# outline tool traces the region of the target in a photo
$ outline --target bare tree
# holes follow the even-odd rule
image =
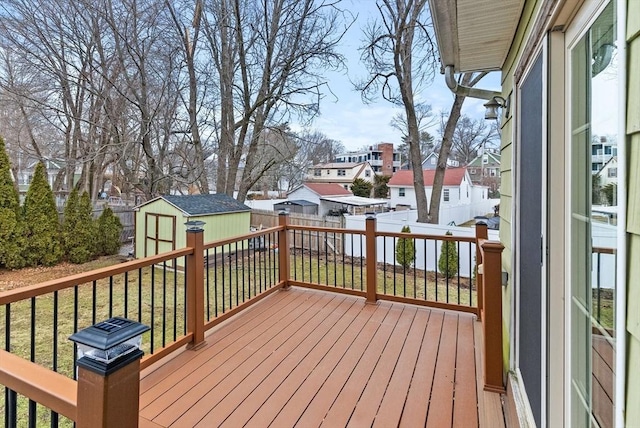
[[[198,44],[201,27],[203,8],[203,0],[196,0],[195,4],[191,2],[181,5],[181,10],[176,10],[175,1],[165,0],[167,9],[175,26],[175,30],[181,42],[184,63],[187,70],[188,97],[185,103],[188,111],[188,126],[184,132],[189,132],[191,137],[190,144],[194,147],[195,155],[192,159],[192,173],[201,193],[209,193],[209,187],[207,171],[205,164],[205,154],[204,143],[201,137],[198,113],[201,107],[199,100],[199,92],[200,79],[198,74],[196,57],[198,53]],[[186,23],[183,21],[191,21]]]
[[[452,138],[452,156],[462,166],[467,165],[476,158],[480,149],[488,146],[492,148],[498,137],[497,122],[493,121],[489,122],[483,119],[474,119],[463,114],[459,119]],[[444,134],[445,122],[444,117],[441,123],[441,134]]]
[[[416,97],[425,85],[431,82],[434,75],[437,51],[433,38],[427,4],[427,0],[378,0],[377,5],[380,19],[372,23],[365,29],[366,44],[362,49],[362,58],[369,72],[368,77],[356,85],[367,102],[379,94],[385,99],[404,108],[404,121],[413,169],[414,187],[418,211],[418,222],[425,222],[429,221],[423,174],[421,168],[415,168],[421,161],[419,114],[421,108],[416,101]]]
[[[307,117],[317,114],[322,87],[328,82],[317,70],[340,67],[344,58],[334,50],[346,29],[341,25],[340,14],[335,1],[315,0],[277,0],[258,4],[234,0],[218,0],[211,3],[211,9],[207,10],[205,31],[213,61],[217,69],[221,102],[220,106],[217,191],[232,195],[241,158],[246,162],[237,197],[243,201],[253,181],[249,174],[258,163],[259,140],[263,130],[288,121],[292,115]]]

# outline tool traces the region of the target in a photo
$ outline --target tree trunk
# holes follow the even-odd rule
[[[456,95],[446,124],[438,159],[438,163],[436,168],[432,190],[431,199],[429,207],[429,223],[435,224],[439,224],[439,211],[445,172],[447,166],[447,162],[450,155],[454,132],[459,118],[461,114],[461,109],[465,98],[464,96]]]

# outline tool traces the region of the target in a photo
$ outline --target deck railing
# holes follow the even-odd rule
[[[200,231],[187,231],[187,248],[39,284],[0,293],[0,309],[5,333],[0,342],[4,350],[0,356],[0,383],[6,387],[0,402],[4,408],[4,426],[17,426],[17,421],[28,420],[32,425],[70,426],[77,414],[72,390],[77,376],[75,345],[66,339],[75,332],[112,316],[124,316],[152,327],[143,339],[145,355],[140,366],[147,367],[183,346],[196,350],[202,344],[207,330],[277,290],[294,285],[361,296],[373,303],[380,299],[472,312],[484,319],[486,348],[485,363],[492,361],[501,371],[493,370],[489,382],[498,390],[502,381],[502,356],[492,352],[503,347],[491,341],[502,334],[501,311],[490,305],[501,304],[499,244],[485,241],[486,229],[478,228],[482,239],[381,232],[375,231],[375,217],[367,218],[365,231],[288,225],[288,216],[282,214],[279,226],[237,237],[205,244]],[[458,256],[449,259],[440,255],[453,249]],[[398,262],[399,245],[402,249],[404,262]],[[485,268],[476,272],[474,260]],[[455,259],[457,266],[448,266]]]

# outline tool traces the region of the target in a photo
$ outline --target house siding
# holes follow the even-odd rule
[[[627,262],[627,309],[627,352],[628,360],[627,369],[625,419],[628,426],[640,421],[640,406],[637,405],[640,399],[640,367],[637,363],[640,359],[640,314],[637,309],[640,305],[640,284],[637,280],[640,275],[640,265],[635,261],[640,260],[640,99],[638,95],[640,91],[640,3],[636,0],[627,0],[627,26],[628,60],[627,74],[628,78],[627,95],[627,112],[626,127],[628,144],[627,149],[629,161],[628,186],[628,206],[627,229],[629,236]]]

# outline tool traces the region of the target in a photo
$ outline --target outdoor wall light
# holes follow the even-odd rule
[[[109,372],[116,369],[121,365],[127,362],[132,358],[137,358],[142,355],[141,344],[142,334],[151,329],[147,326],[121,317],[113,317],[77,332],[68,338],[77,344],[77,365],[99,372]],[[129,355],[130,358],[122,358]]]
[[[483,105],[486,109],[485,114],[485,120],[493,120],[498,119],[498,108],[505,108],[505,117],[508,117],[510,105],[509,101],[509,97],[506,99],[500,96],[494,96],[487,102]]]
[[[193,231],[191,232],[199,231],[203,231],[202,226],[207,223],[203,222],[205,221],[195,220],[190,220],[184,223],[187,228],[187,231]]]

